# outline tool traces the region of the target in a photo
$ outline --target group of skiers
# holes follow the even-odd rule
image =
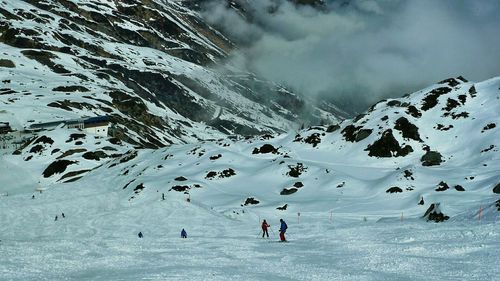
[[[57,221],[58,220],[58,216],[56,214],[54,221]],[[61,217],[64,218],[65,218],[65,214],[63,213],[61,213]]]
[[[187,233],[185,229],[183,228],[181,231],[181,238],[187,238]],[[139,231],[138,236],[139,238],[143,238],[144,236],[141,231],[140,233]]]
[[[285,237],[286,229],[287,231],[287,226],[286,222],[282,219],[280,219],[280,227],[279,231],[280,241],[285,242],[287,241]],[[264,219],[261,225],[262,229],[262,238],[264,238],[266,234],[268,239],[269,237],[268,229],[270,226],[265,219]],[[181,238],[187,238],[187,233],[184,227],[181,231]],[[139,231],[138,235],[139,239],[144,237],[141,231],[140,233]],[[56,219],[57,221],[57,217],[56,215]],[[63,216],[64,218],[64,213]]]
[[[280,241],[284,242],[286,241],[285,234],[287,229],[287,225],[285,221],[282,219],[280,219],[280,227],[279,231]],[[262,239],[266,235],[268,239],[269,237],[268,229],[270,226],[265,219],[264,219],[261,225],[262,229]]]

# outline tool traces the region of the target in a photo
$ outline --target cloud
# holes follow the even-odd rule
[[[331,1],[324,7],[319,9],[295,4],[285,0],[240,0],[240,10],[229,6],[226,1],[212,1],[206,6],[204,15],[209,22],[220,27],[242,46],[232,54],[228,63],[242,69],[254,72],[268,79],[285,84],[303,93],[319,99],[326,98],[345,106],[348,111],[360,111],[382,98],[395,97],[414,91],[446,78],[461,75],[472,80],[481,80],[500,75],[500,37],[497,32],[500,27],[500,1],[492,0],[475,1],[433,0],[387,0],[375,1],[371,0]]]

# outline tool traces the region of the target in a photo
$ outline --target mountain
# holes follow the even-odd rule
[[[336,126],[317,126],[287,134],[224,138],[157,149],[135,149],[132,144],[71,129],[58,128],[40,132],[12,154],[4,154],[0,159],[0,250],[0,272],[5,280],[135,280],[142,279],[165,280],[232,280],[236,275],[248,280],[329,280],[334,276],[344,280],[456,280],[458,276],[470,280],[493,280],[498,275],[500,188],[498,147],[499,131],[497,126],[500,94],[500,77],[478,83],[465,82],[463,78],[452,78],[402,98],[380,102],[364,115]],[[289,224],[286,236],[290,243],[276,243],[280,218]],[[269,239],[261,239],[260,224],[263,218],[271,224]],[[188,239],[179,239],[181,229],[187,229]],[[14,108],[15,116],[25,114],[24,108]]]
[[[440,203],[440,209],[449,216],[454,216],[483,204],[493,204],[500,185],[498,144],[499,132],[497,128],[500,93],[500,77],[475,84],[460,77],[448,79],[405,97],[378,102],[365,114],[337,125],[311,127],[291,134],[265,135],[249,138],[235,137],[174,146],[152,150],[135,149],[127,143],[114,143],[112,139],[92,136],[65,129],[57,129],[40,133],[27,144],[5,159],[8,170],[20,169],[33,177],[10,192],[25,192],[33,190],[33,186],[48,187],[64,182],[71,187],[73,181],[78,186],[97,182],[105,188],[119,193],[128,201],[135,202],[156,196],[159,191],[181,197],[191,196],[210,206],[224,206],[224,212],[243,208],[271,211],[286,205],[288,212],[313,211],[326,211],[352,205],[363,206],[350,211],[371,212],[385,216],[402,212],[412,216],[422,216],[433,203]],[[8,182],[10,175],[5,175],[2,181]]]
[[[191,9],[188,1],[65,1],[16,1],[0,2],[0,45],[2,52],[0,80],[0,99],[2,106],[0,121],[7,122],[19,129],[26,128],[33,124],[58,120],[107,115],[115,125],[112,135],[138,147],[159,148],[169,144],[191,142],[228,135],[254,135],[283,132],[306,123],[333,122],[338,119],[334,114],[318,108],[311,102],[279,85],[236,69],[220,69],[219,65],[236,46],[217,30],[206,24],[197,12]],[[19,107],[30,113],[13,116],[13,108]]]

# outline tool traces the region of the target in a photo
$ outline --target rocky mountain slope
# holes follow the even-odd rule
[[[337,125],[312,127],[293,134],[267,135],[252,138],[226,139],[174,146],[153,150],[134,149],[126,143],[113,144],[109,140],[76,134],[70,130],[61,129],[45,132],[16,154],[4,157],[5,168],[19,173],[33,175],[15,188],[8,186],[9,192],[32,193],[34,186],[49,189],[56,186],[81,187],[97,184],[100,188],[121,194],[122,201],[135,203],[146,202],[163,194],[170,198],[189,198],[231,216],[237,216],[251,210],[263,213],[281,211],[287,214],[302,212],[339,212],[346,215],[397,216],[403,212],[407,216],[421,217],[433,206],[438,212],[429,211],[433,220],[440,221],[466,214],[472,219],[481,207],[496,213],[500,193],[498,112],[500,108],[500,77],[475,84],[460,77],[448,79],[405,97],[383,101],[375,105],[365,114]],[[3,175],[2,181],[7,182],[9,176]]]
[[[140,147],[162,147],[168,144],[190,142],[227,135],[254,135],[287,131],[304,123],[337,120],[334,115],[311,105],[308,101],[278,85],[234,69],[214,69],[235,46],[218,31],[204,23],[199,14],[189,7],[188,2],[155,0],[103,1],[60,0],[47,1],[0,1],[0,120],[21,129],[35,123],[86,116],[109,115],[114,123],[113,136]],[[14,108],[25,108],[24,114]]]
[[[500,109],[500,77],[476,84],[458,78],[446,80],[403,98],[380,102],[364,115],[336,126],[317,126],[290,134],[266,135],[250,138],[235,137],[156,149],[136,149],[128,143],[62,128],[42,132],[13,154],[0,155],[0,252],[0,270],[5,280],[69,279],[136,280],[140,279],[167,280],[199,280],[232,280],[237,275],[246,280],[329,280],[334,275],[346,280],[494,280],[498,273],[500,197],[498,113]],[[276,243],[280,218],[288,223],[286,235],[289,243]],[[269,239],[262,239],[260,227],[263,218],[271,224]],[[183,227],[188,233],[188,239],[178,238]],[[26,114],[23,108],[14,108],[15,116]]]

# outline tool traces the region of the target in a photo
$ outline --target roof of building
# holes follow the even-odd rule
[[[29,129],[37,129],[51,127],[56,127],[62,124],[70,125],[83,123],[85,127],[91,127],[99,125],[105,123],[109,123],[110,119],[108,116],[96,116],[98,117],[93,117],[77,119],[47,122],[35,124],[30,125]]]

